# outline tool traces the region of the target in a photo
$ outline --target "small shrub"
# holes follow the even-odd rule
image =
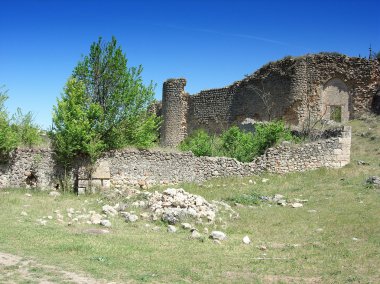
[[[206,131],[201,129],[201,130],[196,131],[191,135],[187,137],[184,141],[182,141],[179,147],[181,151],[191,151],[194,155],[199,156],[211,156],[212,154],[212,149],[213,141],[212,137],[210,137]]]
[[[289,129],[285,125],[283,121],[273,121],[263,124],[258,124],[255,129],[254,142],[254,152],[256,156],[261,155],[269,148],[273,146],[282,141],[293,141],[294,139]]]
[[[256,205],[260,203],[261,201],[261,195],[255,192],[253,192],[249,194],[244,194],[232,197],[226,199],[227,202],[236,203],[244,205]]]
[[[220,140],[221,140],[220,145],[220,153],[226,156],[234,158],[242,162],[249,162],[253,160],[254,154],[254,135],[250,132],[245,132],[241,130],[235,125],[221,135]]]

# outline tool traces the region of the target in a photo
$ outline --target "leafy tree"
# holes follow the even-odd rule
[[[99,134],[99,138],[103,141],[107,150],[120,148],[129,145],[133,145],[145,147],[151,146],[158,138],[158,131],[159,121],[154,114],[147,111],[148,107],[152,104],[154,95],[154,86],[151,82],[147,87],[143,83],[141,75],[143,70],[142,66],[128,68],[126,56],[124,55],[114,36],[110,42],[104,43],[101,38],[96,42],[91,45],[90,54],[82,59],[73,71],[73,77],[84,83],[85,89],[85,93],[91,103],[97,104],[101,108],[102,112],[97,121],[93,121],[94,126]]]
[[[20,109],[17,110],[17,113],[10,117],[10,116],[4,105],[6,100],[8,99],[7,91],[2,91],[0,87],[0,161],[2,162],[7,161],[9,157],[9,153],[13,150],[18,146],[24,146],[31,147],[38,144],[42,142],[42,139],[40,135],[40,130],[38,126],[34,124],[33,120],[34,120],[33,114],[30,112],[24,115]]]
[[[81,155],[88,156],[93,163],[105,147],[104,143],[100,138],[96,128],[96,123],[102,115],[102,108],[97,104],[91,102],[88,96],[86,96],[84,83],[73,78],[70,78],[65,87],[61,99],[58,100],[57,106],[54,106],[53,113],[53,120],[54,128],[52,134],[52,138],[53,147],[56,151],[57,159],[66,169],[70,168],[75,157]]]
[[[7,91],[1,91],[0,89],[0,160],[3,161],[7,160],[8,155],[10,151],[17,147],[17,137],[13,131],[10,125],[10,121],[9,116],[4,104],[5,102],[8,98]]]
[[[11,126],[13,130],[17,137],[18,143],[21,145],[29,147],[40,144],[42,142],[42,138],[40,134],[40,128],[34,122],[34,118],[33,113],[29,111],[24,115],[19,107],[16,113],[12,117],[12,124]]]

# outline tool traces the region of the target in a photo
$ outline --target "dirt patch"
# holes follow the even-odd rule
[[[38,283],[42,284],[59,283],[91,284],[101,284],[110,283],[116,284],[116,282],[109,282],[92,278],[83,274],[79,274],[75,272],[64,271],[58,267],[54,266],[43,265],[32,259],[27,259],[14,255],[0,252],[0,283]]]

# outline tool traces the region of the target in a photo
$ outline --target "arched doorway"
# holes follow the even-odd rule
[[[347,85],[340,79],[334,78],[325,83],[323,88],[322,99],[323,102],[322,107],[322,116],[326,119],[333,120],[337,122],[347,122],[349,119],[349,93]]]
[[[380,115],[380,91],[379,89],[373,99],[372,105],[372,109],[375,114]]]

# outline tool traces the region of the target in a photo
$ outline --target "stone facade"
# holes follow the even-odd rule
[[[191,153],[181,153],[158,150],[147,150],[127,149],[109,152],[97,161],[90,182],[85,160],[78,161],[79,169],[71,174],[71,180],[77,181],[77,185],[82,192],[89,187],[89,183],[96,187],[105,188],[118,188],[130,186],[141,186],[157,184],[165,184],[185,182],[201,182],[215,177],[238,176],[251,176],[266,171],[274,173],[283,173],[310,170],[322,167],[339,168],[350,162],[351,128],[346,126],[332,132],[324,139],[306,144],[294,145],[283,145],[268,149],[266,153],[250,163],[242,163],[232,158],[218,157],[196,157]],[[14,152],[9,163],[0,167],[0,188],[11,187],[29,187],[52,188],[58,184],[58,177],[63,171],[55,165],[52,151],[48,149],[33,150],[29,149],[19,149]]]
[[[291,125],[301,127],[306,123],[320,119],[332,119],[343,122],[369,111],[379,112],[380,66],[379,61],[334,54],[315,54],[295,58],[287,57],[279,61],[270,63],[264,66],[251,75],[224,88],[207,90],[191,96],[184,91],[183,79],[171,79],[164,83],[162,109],[164,124],[161,131],[163,146],[175,146],[188,134],[197,129],[202,128],[213,133],[219,133],[233,125],[241,122],[248,118],[261,121],[270,119],[281,118]]]

